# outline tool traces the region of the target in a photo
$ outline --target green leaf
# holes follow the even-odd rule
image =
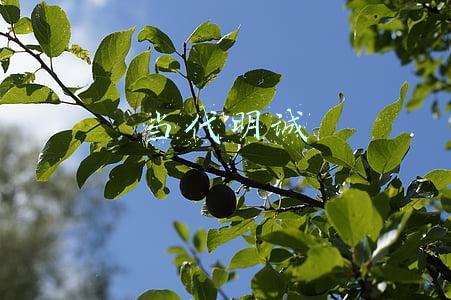
[[[387,224],[391,224],[390,228],[386,229],[384,233],[380,235],[379,239],[377,241],[376,248],[372,255],[372,261],[375,263],[389,252],[390,247],[395,243],[396,243],[405,227],[409,219],[412,214],[413,209],[408,209],[404,211],[397,213],[391,216],[387,223]]]
[[[91,64],[91,60],[89,56],[89,50],[85,49],[80,46],[76,44],[74,44],[70,47],[72,48],[67,49],[67,51],[73,54],[77,57],[89,64]]]
[[[23,84],[25,85],[14,86],[9,89],[0,99],[0,104],[35,104],[39,103],[56,104],[60,103],[58,96],[50,88],[37,84]]]
[[[189,79],[199,88],[203,88],[216,78],[223,68],[226,62],[228,56],[227,52],[223,51],[217,44],[206,43],[204,44],[197,44],[192,47],[187,61],[188,75]]]
[[[58,133],[52,136],[47,142],[40,154],[39,157],[36,169],[36,179],[39,181],[47,181],[51,174],[54,172],[58,165],[71,156],[78,147],[82,144],[83,140],[78,138],[72,130],[67,130]]]
[[[32,82],[33,82],[35,78],[33,73],[26,73],[24,74],[12,74],[5,78],[0,85],[0,97],[2,97],[12,88],[18,86],[23,86]]]
[[[49,6],[44,1],[35,7],[31,16],[31,20],[34,34],[39,43],[43,52],[50,58],[57,57],[63,53],[68,48],[71,36],[71,30],[69,21],[63,9],[58,6]]]
[[[100,152],[95,152],[91,154],[82,161],[79,166],[76,175],[77,183],[80,189],[89,177],[96,172],[102,169],[107,165],[116,163],[120,161],[122,157],[117,155],[115,155],[108,151],[98,151]]]
[[[150,26],[145,26],[138,35],[138,41],[140,42],[144,41],[148,41],[153,44],[155,50],[161,53],[165,53],[170,54],[175,52],[176,50],[172,42],[168,36],[158,28]]]
[[[213,40],[217,40],[221,39],[221,33],[220,28],[215,24],[209,22],[211,21],[206,21],[197,27],[187,40],[188,42],[193,43],[197,43],[209,41]]]
[[[284,275],[274,270],[271,265],[265,265],[265,267],[255,274],[251,281],[251,287],[253,294],[257,299],[262,300],[277,300],[281,299],[285,293],[287,286],[287,281]]]
[[[144,163],[139,157],[134,156],[130,156],[121,164],[112,169],[109,175],[109,180],[106,184],[104,192],[104,197],[108,199],[116,199],[124,195],[132,190],[139,184],[142,174]]]
[[[234,115],[240,113],[245,113],[257,110],[259,111],[264,109],[272,100],[276,92],[276,85],[280,82],[282,75],[266,70],[260,69],[256,70],[250,71],[242,75],[237,78],[228,94],[224,107],[224,113],[228,115]]]
[[[130,63],[127,70],[125,81],[125,90],[126,98],[131,107],[135,109],[135,110],[139,108],[143,99],[145,98],[146,94],[139,92],[134,92],[130,89],[133,83],[134,83],[139,79],[149,74],[149,65],[150,61],[151,53],[150,51],[145,51],[135,57]]]
[[[235,43],[237,39],[240,29],[239,27],[238,29],[227,34],[220,39],[217,43],[222,50],[225,51],[226,51],[232,47]]]
[[[0,13],[6,22],[10,24],[14,24],[18,22],[20,18],[20,4],[19,0],[2,0],[1,3],[0,9]]]
[[[433,92],[434,92],[435,86],[434,84],[431,84],[427,82],[423,82],[423,83],[418,84],[415,88],[412,96],[408,101],[406,105],[406,110],[409,112],[420,108],[423,104],[427,97]]]
[[[14,25],[14,30],[16,34],[28,34],[33,32],[32,23],[31,24],[31,19],[27,17],[22,17],[24,18],[20,18],[18,22]]]
[[[346,129],[342,129],[336,132],[335,132],[334,136],[335,136],[343,140],[344,141],[348,140],[353,134],[357,132],[357,130],[352,128],[344,128]]]
[[[298,130],[293,126],[291,131],[289,129],[291,125],[287,122],[277,116],[273,116],[268,113],[266,113],[260,116],[260,122],[269,128],[264,137],[270,142],[281,146],[288,152],[290,156],[293,161],[299,161],[303,156],[303,150],[305,146],[304,142],[300,136]],[[280,125],[279,129],[277,126],[270,127],[274,124],[278,124]],[[284,131],[285,127],[288,130]]]
[[[375,25],[379,23],[383,18],[392,17],[395,13],[383,4],[370,4],[361,9],[358,15],[354,24],[353,23],[354,39],[359,38],[371,25]]]
[[[166,186],[167,170],[165,166],[160,158],[157,158],[148,162],[147,165],[146,180],[148,186],[156,198],[161,199],[161,200],[166,199],[168,194],[169,194],[169,190]]]
[[[213,251],[219,246],[237,237],[242,235],[251,230],[255,227],[255,223],[253,219],[248,219],[250,220],[245,220],[238,223],[232,223],[232,225],[219,228],[220,229],[209,229],[207,236],[207,247],[209,252]]]
[[[174,221],[173,224],[174,227],[176,231],[180,237],[183,241],[188,242],[190,237],[190,234],[189,229],[187,225],[183,223],[178,221]]]
[[[245,248],[240,250],[236,253],[234,255],[231,259],[229,265],[227,269],[231,270],[241,268],[246,268],[265,263],[265,259],[261,258],[256,248],[252,247],[248,248]]]
[[[400,92],[400,99],[397,101],[385,107],[378,115],[373,125],[372,132],[372,139],[381,139],[388,138],[392,129],[392,125],[401,110],[402,109],[408,87],[408,83],[406,81],[402,86]]]
[[[350,189],[344,191],[340,197],[333,198],[327,202],[325,208],[328,219],[343,241],[347,244],[353,247],[365,236],[367,235],[374,241],[378,238],[380,230],[382,229],[383,224],[383,220],[373,203],[367,192],[355,189]]]
[[[165,54],[157,58],[155,65],[156,71],[167,72],[171,72],[176,73],[180,71],[180,63],[176,60],[170,55]]]
[[[10,58],[14,55],[15,51],[10,48],[6,47],[2,47],[4,48],[0,48],[0,61],[4,61],[9,59]]]
[[[194,299],[199,300],[208,300],[217,299],[217,289],[212,281],[203,271],[198,268],[197,267],[193,273],[192,281],[193,283],[193,295]]]
[[[328,136],[312,144],[313,147],[321,151],[322,155],[324,159],[334,164],[350,168],[354,166],[355,162],[355,158],[353,154],[352,150],[348,144],[344,141],[338,137],[334,136]]]
[[[174,292],[170,290],[148,290],[142,294],[136,299],[139,300],[181,300],[181,298]]]
[[[99,114],[104,115],[112,116],[119,104],[120,98],[120,93],[115,84],[110,81],[110,79],[106,78],[99,77],[93,82],[87,90],[79,94],[79,96],[85,105],[92,111]]]
[[[259,143],[251,143],[242,148],[239,152],[240,155],[246,159],[252,162],[266,166],[284,166],[290,161],[290,157],[288,153],[280,146],[275,144]]]
[[[451,170],[439,169],[428,172],[424,177],[431,180],[438,191],[443,191],[450,188],[451,182]]]
[[[119,81],[126,71],[125,59],[129,51],[131,43],[132,36],[135,30],[134,27],[126,31],[111,33],[102,40],[95,54],[92,69],[94,81],[101,78],[110,80],[114,85]]]
[[[207,245],[207,233],[205,229],[203,228],[201,228],[194,234],[193,239],[193,244],[197,252],[201,253],[206,249]]]
[[[310,282],[324,277],[330,274],[339,270],[345,266],[345,261],[341,255],[337,248],[328,246],[323,246],[319,247],[315,247],[308,250],[307,254],[307,258],[303,264],[299,266],[290,266],[288,271],[296,280],[304,282]]]
[[[102,123],[100,123],[98,119],[94,118],[88,118],[80,121],[72,128],[73,132],[78,136],[83,135],[84,141],[92,143],[106,143],[110,141],[115,138],[119,137],[119,134],[115,130],[108,126]]]
[[[385,281],[401,283],[418,283],[416,284],[422,283],[422,276],[421,272],[417,269],[409,269],[404,267],[400,267],[387,265],[386,266],[373,268],[371,271],[371,275],[380,280]]]
[[[336,126],[342,113],[343,105],[344,101],[340,101],[340,103],[335,106],[328,111],[323,118],[320,124],[319,133],[318,135],[320,139],[321,138],[333,135],[335,132]]]
[[[224,268],[214,267],[212,270],[212,280],[216,288],[220,288],[223,285],[228,281],[229,274]]]
[[[313,247],[319,243],[310,235],[308,235],[301,231],[295,228],[287,227],[286,229],[274,231],[260,237],[261,240],[274,244],[294,249],[303,252],[307,251],[307,249]]]
[[[389,172],[393,170],[400,165],[404,157],[407,153],[410,147],[411,140],[412,138],[410,134],[405,133],[400,135],[393,139],[378,139],[371,141],[368,147],[367,155],[368,163],[372,169],[380,174],[384,174]]]
[[[157,111],[161,113],[168,113],[174,111],[174,110],[183,108],[183,99],[178,88],[173,81],[161,74],[152,74],[141,78],[131,85],[130,90],[132,91],[136,91],[145,93],[147,97],[142,101],[142,109],[146,112],[150,112],[154,113]]]
[[[181,266],[180,267],[180,280],[188,293],[193,295],[193,283],[192,283],[194,268],[192,263],[188,262],[183,262]]]

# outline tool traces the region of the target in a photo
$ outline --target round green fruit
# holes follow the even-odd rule
[[[183,175],[180,181],[180,189],[183,196],[188,199],[196,201],[205,198],[209,190],[210,185],[208,176],[205,172],[195,169],[191,169]]]
[[[231,188],[224,184],[219,184],[212,187],[208,193],[206,197],[206,205],[208,210],[210,214],[217,218],[224,218],[229,217],[235,212],[236,208],[236,197],[234,192]]]

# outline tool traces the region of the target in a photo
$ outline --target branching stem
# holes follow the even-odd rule
[[[261,189],[282,196],[293,198],[299,200],[308,206],[318,208],[324,208],[324,203],[301,193],[276,187],[268,183],[262,183],[243,176],[237,172],[232,172],[227,164],[222,158],[220,150],[209,134],[208,130],[206,130],[207,137],[225,171],[214,168],[210,166],[205,171],[211,174],[222,177],[228,181],[235,181],[240,183],[247,187]],[[13,36],[8,33],[0,32],[0,35],[15,43],[38,62],[43,70],[47,72],[67,95],[75,101],[75,103],[68,102],[64,102],[65,104],[76,105],[81,107],[96,117],[100,123],[114,129],[112,122],[108,120],[103,116],[93,111],[83,103],[81,99],[77,96],[65,85],[54,71],[41,59],[40,55],[35,53],[20,41],[17,37]],[[189,167],[194,168],[199,170],[203,170],[203,166],[178,156],[166,157],[166,153],[160,150],[156,154],[153,150],[148,157],[165,157]],[[119,134],[132,141],[136,141],[143,142],[142,137],[138,135],[133,135],[121,133]],[[188,80],[193,99],[197,102],[197,98],[192,81]],[[184,54],[179,54],[184,60],[186,65],[187,61],[186,53],[187,49],[185,43],[184,48]],[[292,210],[299,209],[298,205],[291,208],[280,208],[280,210]]]

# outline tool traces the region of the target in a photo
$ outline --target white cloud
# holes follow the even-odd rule
[[[10,124],[17,125],[26,130],[28,135],[32,136],[41,142],[48,139],[51,135],[59,131],[70,128],[78,121],[82,118],[88,116],[86,112],[76,106],[66,105],[50,105],[40,104],[38,105],[4,105],[0,106],[0,124]],[[64,84],[70,87],[88,85],[91,81],[91,67],[87,64],[69,53],[65,53],[54,60],[54,70],[60,77]],[[0,81],[10,74],[28,72],[33,72],[39,68],[39,64],[31,57],[27,54],[23,53],[19,53],[12,57],[8,74],[0,74]],[[56,83],[43,69],[36,73],[36,82],[50,87],[59,95],[61,99],[72,102],[69,97],[65,96],[61,89]],[[26,44],[37,44],[33,35],[18,36]],[[5,31],[7,25],[3,22],[0,26],[0,30]],[[77,36],[86,36],[76,28]],[[3,38],[0,42],[2,48],[7,43]],[[18,47],[12,47],[14,50]]]
[[[103,6],[107,4],[108,0],[87,0],[87,2],[95,6],[99,6],[99,7]]]

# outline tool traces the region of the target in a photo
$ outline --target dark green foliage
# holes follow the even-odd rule
[[[139,184],[143,175],[151,193],[158,199],[166,199],[170,192],[166,185],[168,177],[180,179],[181,195],[195,201],[206,199],[202,214],[220,219],[220,228],[200,229],[191,236],[187,225],[175,221],[174,226],[185,245],[169,247],[185,290],[196,300],[228,298],[221,287],[237,275],[231,270],[259,266],[249,285],[251,294],[240,299],[445,299],[450,296],[451,226],[448,217],[451,206],[451,170],[441,169],[418,175],[407,186],[399,179],[404,160],[412,144],[413,136],[407,133],[391,136],[393,124],[404,104],[408,86],[405,82],[400,90],[400,98],[377,113],[367,145],[353,150],[347,139],[358,131],[351,128],[339,129],[340,118],[345,107],[344,96],[339,94],[340,101],[325,114],[317,128],[310,130],[292,125],[294,130],[280,132],[273,124],[288,127],[286,122],[268,112],[260,114],[273,100],[282,75],[265,69],[250,70],[237,77],[227,95],[217,97],[224,100],[222,112],[206,112],[202,91],[220,75],[238,35],[239,29],[223,36],[218,25],[206,21],[198,26],[178,49],[167,34],[154,26],[146,26],[138,33],[138,41],[150,43],[155,51],[162,53],[150,69],[151,50],[142,52],[126,64],[135,28],[110,34],[100,44],[94,56],[92,70],[94,83],[81,93],[61,82],[52,65],[48,66],[41,56],[56,57],[64,50],[89,63],[87,52],[75,45],[69,48],[70,28],[61,9],[41,4],[36,7],[30,21],[20,17],[18,1],[4,0],[0,12],[6,21],[18,26],[0,35],[35,59],[68,96],[63,98],[47,87],[34,84],[34,73],[12,74],[0,84],[0,104],[62,103],[61,99],[70,99],[70,104],[83,108],[94,116],[78,123],[72,128],[53,135],[42,150],[36,172],[38,181],[46,181],[61,163],[68,158],[84,143],[90,144],[90,153],[80,164],[77,174],[78,183],[81,187],[92,174],[112,165],[104,194],[106,198],[116,199],[126,194]],[[450,1],[348,0],[347,5],[351,10],[352,42],[357,51],[378,52],[394,50],[403,63],[415,62],[418,75],[424,78],[407,102],[407,109],[415,109],[431,93],[449,90],[449,56],[442,61],[435,55],[449,50]],[[230,257],[228,268],[218,262],[208,268],[203,265],[199,257],[241,237],[247,244]],[[260,123],[243,137],[225,125],[227,119],[241,114],[259,114]],[[172,291],[152,289],[142,294],[139,299],[179,299]],[[16,35],[34,31],[40,45],[25,46]],[[5,70],[16,51],[8,47],[0,49],[0,60]],[[125,94],[129,107],[124,108],[120,85],[125,74]],[[170,140],[164,148],[157,142],[161,138]],[[260,198],[261,204],[254,205],[253,198]],[[251,125],[251,119],[245,119],[242,125]],[[433,114],[441,114],[436,103]],[[50,30],[41,30],[47,21]],[[241,194],[237,202],[234,190]],[[183,86],[176,77],[187,82]]]
[[[434,117],[440,116],[442,110],[449,113],[449,99],[445,96],[441,106],[437,100],[451,90],[451,58],[450,54],[451,14],[451,1],[447,0],[436,1],[430,0],[415,1],[381,0],[347,0],[347,6],[351,12],[349,19],[351,29],[350,38],[352,46],[356,49],[359,54],[365,51],[369,54],[374,53],[383,53],[392,51],[396,54],[402,65],[414,63],[415,73],[420,79],[406,105],[408,111],[416,110],[422,106],[426,99],[433,95],[437,95],[431,109]]]

